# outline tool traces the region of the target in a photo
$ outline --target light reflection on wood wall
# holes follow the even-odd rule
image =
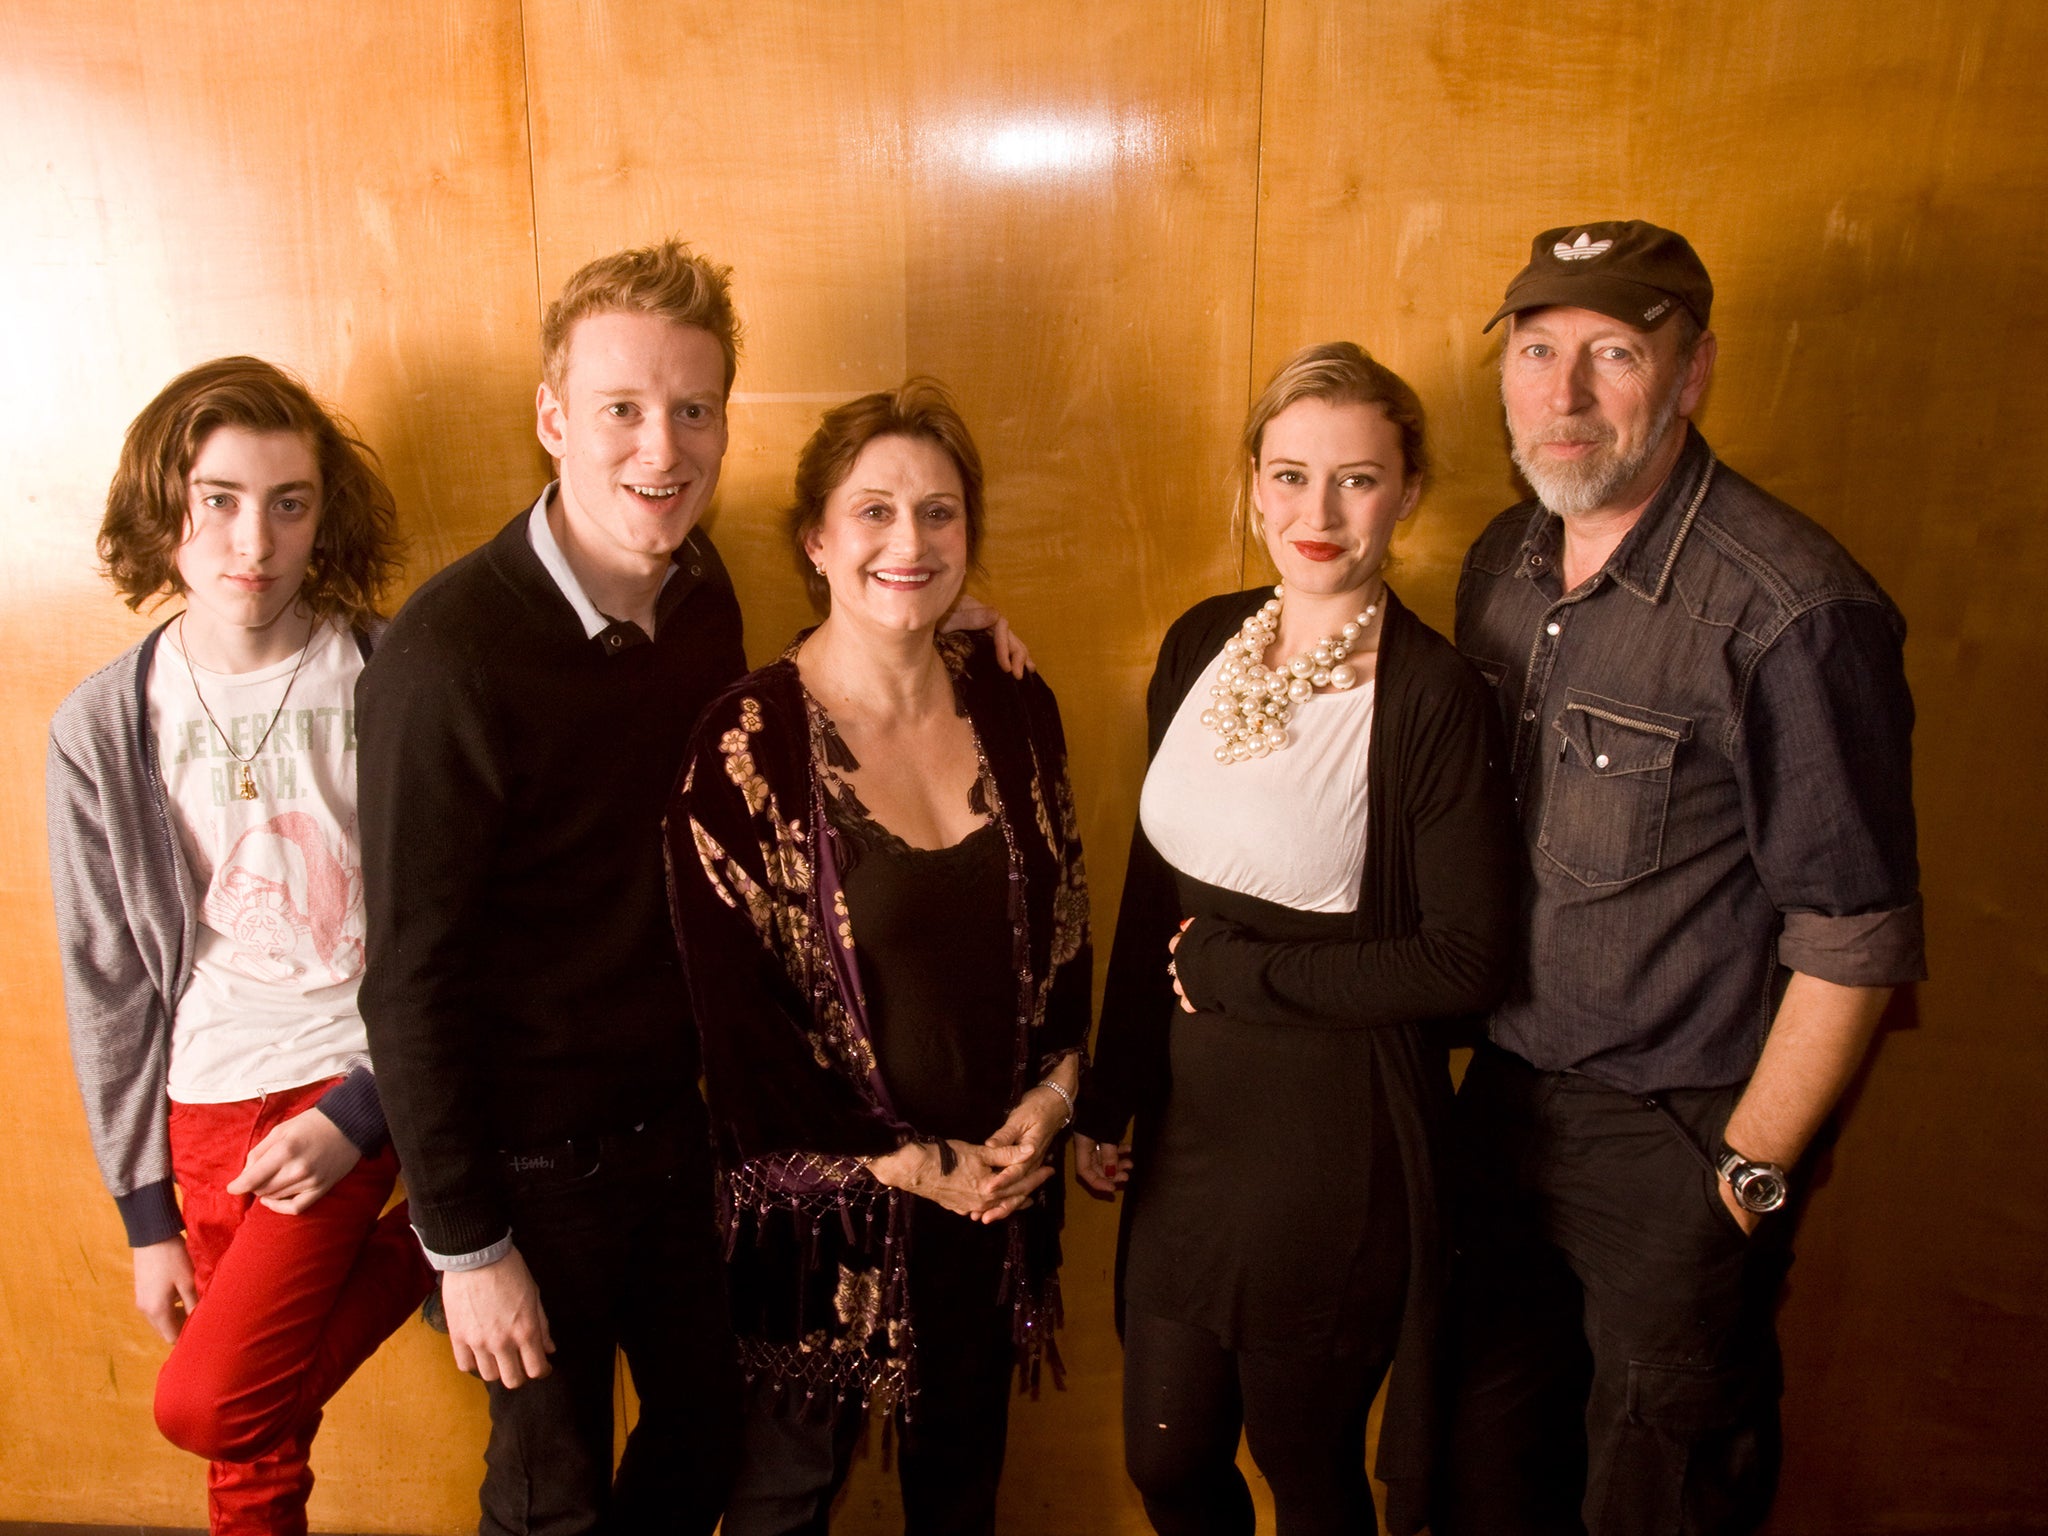
[[[1973,0],[1912,20],[1845,0],[1794,0],[1763,15],[1704,4],[1309,3],[725,4],[678,9],[648,0],[433,0],[413,7],[22,0],[0,24],[1,253],[10,358],[0,452],[0,919],[5,935],[0,1116],[14,1129],[0,1184],[16,1235],[0,1253],[0,1338],[18,1364],[0,1403],[0,1519],[194,1523],[198,1469],[155,1437],[147,1404],[159,1348],[131,1309],[119,1226],[94,1177],[63,1044],[41,835],[42,727],[64,690],[141,630],[91,575],[91,540],[121,427],[172,372],[218,352],[250,350],[298,368],[382,449],[406,511],[414,580],[478,542],[531,496],[543,468],[529,429],[539,303],[587,256],[675,231],[733,265],[749,334],[714,530],[739,583],[758,660],[806,617],[772,515],[820,406],[922,370],[957,388],[990,463],[989,588],[1032,640],[1067,713],[1102,925],[1113,911],[1141,753],[1136,708],[1158,633],[1187,602],[1226,583],[1229,446],[1250,389],[1292,347],[1340,335],[1364,341],[1417,383],[1434,418],[1440,481],[1399,546],[1404,593],[1443,624],[1461,551],[1511,491],[1482,323],[1537,227],[1580,217],[1641,214],[1687,230],[1716,274],[1723,364],[1702,423],[1729,460],[1834,528],[1887,584],[1912,620],[1923,838],[1937,978],[1918,999],[1923,1029],[1888,1041],[1809,1225],[1786,1316],[1792,1443],[1781,1530],[1971,1529],[2048,1503],[2034,1449],[2047,1425],[2041,1360],[2044,1170],[2013,1141],[2048,1073],[2033,1031],[2041,975],[2040,627],[2048,554],[2038,515],[2048,391],[2010,340],[2042,329],[2048,135],[2033,101],[2048,24],[2025,0]],[[411,1326],[336,1401],[322,1436],[315,1524],[344,1530],[455,1531],[474,1521],[481,1395]],[[1143,1529],[1120,1472],[1106,1212],[1076,1199],[1068,1267],[1070,1392],[1017,1409],[1005,1528],[1022,1533]],[[869,1461],[841,1513],[848,1533],[888,1530],[893,1494]]]

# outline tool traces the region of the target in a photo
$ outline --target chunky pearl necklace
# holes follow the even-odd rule
[[[1286,729],[1294,707],[1310,698],[1318,687],[1346,691],[1358,682],[1357,671],[1345,659],[1358,644],[1379,610],[1379,603],[1370,604],[1341,630],[1278,668],[1268,669],[1261,660],[1277,635],[1285,587],[1277,584],[1273,596],[1243,622],[1240,634],[1225,642],[1222,662],[1210,691],[1214,704],[1200,715],[1201,723],[1224,738],[1213,754],[1220,764],[1239,762],[1283,749],[1291,740]]]

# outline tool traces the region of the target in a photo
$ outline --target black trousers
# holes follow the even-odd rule
[[[715,1242],[708,1163],[702,1135],[672,1124],[528,1154],[507,1181],[514,1201],[513,1237],[538,1286],[555,1346],[551,1375],[511,1389],[490,1383],[491,1430],[481,1495],[483,1536],[576,1536],[580,1533],[711,1533],[718,1521],[738,1458],[738,1370]],[[640,1407],[614,1478],[613,1450],[615,1362],[623,1349]]]
[[[1449,1433],[1434,1529],[1438,1536],[1508,1536],[1588,1532],[1595,1536],[1737,1536],[1761,1525],[1775,1490],[1780,1454],[1778,1406],[1782,1377],[1772,1313],[1790,1258],[1790,1212],[1777,1212],[1747,1237],[1722,1202],[1717,1178],[1698,1153],[1716,1147],[1740,1088],[1662,1094],[1669,1116],[1640,1099],[1571,1074],[1541,1072],[1499,1048],[1481,1046],[1459,1092],[1454,1159],[1458,1242],[1446,1343],[1452,1373]]]
[[[900,1430],[897,1455],[907,1536],[993,1536],[1015,1354],[1009,1306],[996,1302],[1009,1237],[1005,1225],[983,1226],[922,1201],[914,1210],[909,1282],[916,1351],[916,1397]],[[814,1404],[763,1379],[748,1388],[741,1473],[728,1508],[721,1536],[826,1536],[833,1502],[845,1481],[868,1415],[858,1400],[832,1405]]]

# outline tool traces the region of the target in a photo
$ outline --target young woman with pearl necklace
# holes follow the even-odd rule
[[[1488,690],[1454,649],[1403,606],[1382,575],[1395,529],[1415,511],[1427,474],[1421,406],[1407,385],[1351,343],[1309,348],[1284,364],[1253,407],[1243,436],[1244,497],[1281,583],[1200,602],[1168,631],[1148,696],[1149,761],[1106,986],[1096,1058],[1075,1114],[1077,1176],[1099,1196],[1125,1191],[1118,1285],[1124,1331],[1126,1465],[1163,1536],[1250,1536],[1253,1505],[1232,1457],[1242,1428],[1288,1532],[1375,1529],[1363,1451],[1366,1415],[1382,1378],[1393,1372],[1378,1464],[1396,1533],[1418,1528],[1429,1469],[1428,1363],[1441,1279],[1434,1156],[1450,1094],[1434,1023],[1488,1007],[1503,979],[1512,929],[1516,833],[1491,742],[1498,729]]]

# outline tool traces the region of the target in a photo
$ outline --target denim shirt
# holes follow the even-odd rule
[[[1881,589],[1824,530],[1722,465],[1693,428],[1671,476],[1601,570],[1569,594],[1561,591],[1563,523],[1535,502],[1509,509],[1486,528],[1465,559],[1457,600],[1456,643],[1494,688],[1512,745],[1512,775],[1530,866],[1523,976],[1489,1023],[1492,1040],[1545,1070],[1573,1070],[1636,1093],[1740,1084],[1752,1073],[1790,970],[1846,985],[1895,985],[1925,976],[1909,754],[1913,709],[1903,670],[1904,621]]]

